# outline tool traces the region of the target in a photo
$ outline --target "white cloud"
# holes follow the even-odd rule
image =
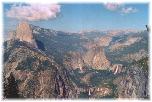
[[[108,3],[104,5],[106,9],[113,11],[115,11],[119,9],[120,5],[115,3]]]
[[[127,14],[132,13],[136,13],[138,10],[136,8],[130,7],[125,7],[127,8],[122,8],[121,11],[121,13]]]
[[[56,17],[57,15],[60,11],[60,5],[56,4],[14,4],[6,13],[7,16],[13,18],[24,20],[32,21],[45,20],[51,19]]]
[[[136,13],[138,10],[135,8],[126,6],[122,4],[112,3],[106,3],[108,4],[104,4],[104,7],[108,10],[115,12],[122,13],[120,14],[125,14]]]

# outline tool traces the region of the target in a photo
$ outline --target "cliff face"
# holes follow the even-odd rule
[[[8,85],[9,81],[10,80],[8,80],[11,74],[13,75],[18,86],[18,93],[20,97],[29,98],[71,98],[76,97],[75,90],[75,89],[67,74],[65,69],[58,65],[53,59],[49,58],[44,54],[27,46],[25,46],[22,42],[16,41],[11,42],[13,43],[12,46],[8,47],[10,49],[5,49],[4,58],[5,58],[4,67],[4,78],[6,81]]]
[[[86,63],[93,68],[98,69],[102,69],[100,70],[104,69],[107,69],[110,65],[110,63],[105,55],[104,50],[102,47],[96,47],[91,49],[85,54],[84,58],[84,62]]]
[[[67,65],[67,66],[72,68],[75,69],[80,68],[78,69],[82,70],[87,67],[90,68],[96,69],[99,70],[104,70],[109,68],[110,67],[110,63],[105,55],[104,51],[105,50],[101,47],[96,46],[96,47],[91,48],[86,51],[86,52],[82,54],[78,52],[71,52],[67,57],[66,55],[65,65]]]
[[[35,40],[33,36],[32,29],[28,23],[28,22],[23,21],[19,23],[17,27],[15,32],[10,32],[10,36],[9,39],[14,39],[14,40],[18,39],[18,40],[27,42],[34,47],[37,47]]]
[[[128,67],[126,75],[124,75],[120,77],[118,77],[116,82],[118,86],[118,97],[121,98],[147,98],[149,97],[148,84],[148,63],[146,58],[145,58],[141,60],[135,64],[134,64],[129,67]]]
[[[83,71],[83,67],[84,69],[85,64],[83,60],[82,55],[78,52],[69,52],[66,56],[64,62],[64,63],[67,67],[71,69],[71,68],[74,69],[74,70],[78,68],[82,71]]]
[[[26,22],[22,22],[18,24],[20,25],[17,26],[16,33],[16,38],[20,40],[21,41],[26,41],[31,43],[33,38],[32,31],[28,23]]]

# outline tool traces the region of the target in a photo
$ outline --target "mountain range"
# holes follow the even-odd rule
[[[148,37],[148,31],[128,30],[119,30],[97,31],[85,31],[77,33],[73,33],[53,30],[51,29],[47,29],[32,25],[27,22],[23,21],[18,24],[18,25],[15,31],[10,31],[8,40],[4,42],[4,69],[3,74],[4,78],[4,97],[7,98],[74,98],[141,98],[148,99],[149,97],[148,85],[149,67]],[[14,93],[14,88],[16,93]]]

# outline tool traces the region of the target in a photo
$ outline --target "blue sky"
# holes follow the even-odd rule
[[[111,5],[102,4],[98,3],[99,4],[57,4],[60,6],[59,10],[54,13],[55,17],[51,17],[47,19],[39,18],[35,21],[36,20],[29,20],[28,22],[35,25],[46,28],[65,31],[76,32],[88,30],[101,30],[120,29],[145,29],[145,25],[148,24],[149,20],[148,21],[149,14],[148,16],[149,10],[148,12],[149,6],[149,5],[145,3],[141,4],[142,3],[133,4],[113,5],[115,6]],[[7,12],[10,11],[13,4],[5,4],[3,5],[4,9],[4,31],[5,33],[11,30],[15,29],[16,26],[21,19],[18,19],[12,16],[13,15],[9,16],[8,17]]]

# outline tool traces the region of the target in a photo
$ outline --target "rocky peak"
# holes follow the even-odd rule
[[[25,41],[31,44],[35,47],[36,47],[36,43],[33,36],[31,27],[30,26],[28,23],[29,22],[23,21],[19,23],[16,29],[16,39],[19,39],[21,41]]]

